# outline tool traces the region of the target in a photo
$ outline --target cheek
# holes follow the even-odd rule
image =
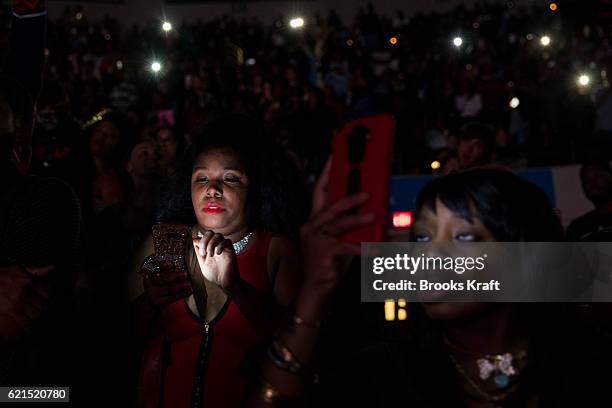
[[[204,190],[204,189],[197,185],[192,184],[191,189],[191,194],[192,202],[194,206],[194,208],[196,208],[198,203],[202,201],[202,197]]]
[[[247,200],[247,187],[241,187],[231,191],[231,202],[233,202],[237,210],[244,212],[246,208]]]

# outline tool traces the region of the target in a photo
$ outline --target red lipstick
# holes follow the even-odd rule
[[[217,203],[213,202],[209,203],[207,203],[205,207],[201,210],[204,212],[208,214],[217,214],[225,211],[225,210],[222,206]]]

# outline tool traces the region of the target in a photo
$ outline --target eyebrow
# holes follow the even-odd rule
[[[224,167],[223,170],[231,170],[240,172],[244,172],[244,170],[234,167]],[[194,170],[201,170],[199,169],[205,170],[209,168],[205,166],[194,166]]]

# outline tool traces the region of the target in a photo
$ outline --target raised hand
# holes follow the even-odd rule
[[[227,239],[222,235],[209,230],[203,230],[193,240],[193,244],[202,273],[207,280],[217,285],[225,290],[229,290],[239,279],[239,274],[237,265],[236,256],[231,240]]]
[[[328,201],[327,192],[331,163],[329,159],[314,189],[311,217],[301,229],[301,238],[304,261],[304,281],[303,290],[311,292],[313,296],[328,296],[337,285],[345,268],[342,261],[347,256],[360,254],[360,246],[341,242],[337,237],[353,229],[366,225],[374,220],[374,214],[354,215],[346,215],[347,211],[366,202],[369,197],[367,193],[359,193],[344,198],[330,205]]]

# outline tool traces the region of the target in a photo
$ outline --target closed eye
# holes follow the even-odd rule
[[[459,241],[468,242],[472,242],[480,240],[480,239],[477,235],[470,233],[459,233],[458,235],[457,233],[456,239]]]
[[[431,237],[429,235],[425,234],[417,234],[414,236],[415,242],[429,242],[431,241]]]

